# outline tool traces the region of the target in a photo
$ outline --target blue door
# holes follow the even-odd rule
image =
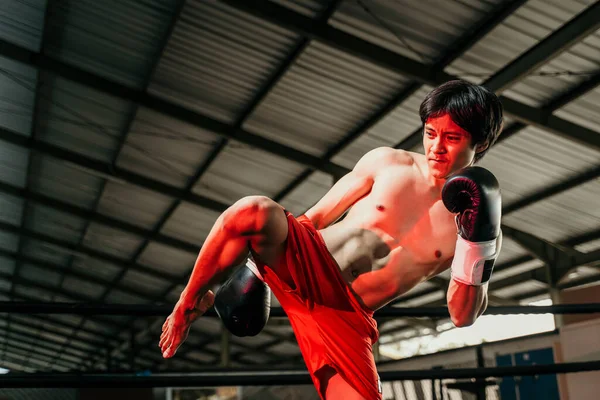
[[[511,376],[502,377],[499,386],[500,396],[501,400],[517,400],[515,378]],[[500,355],[496,357],[496,363],[498,367],[504,367],[513,365],[512,361],[512,357],[509,353],[509,355]]]
[[[511,377],[509,376],[503,377],[499,385],[501,400],[560,400],[556,375],[535,375],[533,376]],[[496,363],[499,367],[504,366],[523,365],[527,366],[554,363],[552,348],[541,349],[505,355],[500,355],[496,357]]]
[[[520,393],[520,399],[528,399],[559,400],[559,396],[557,379],[555,374],[550,375],[546,374],[544,375],[522,376],[518,385],[518,389]],[[525,365],[554,364],[552,347],[536,350],[518,353],[515,354],[515,365]]]

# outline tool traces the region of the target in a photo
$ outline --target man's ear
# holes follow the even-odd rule
[[[476,145],[475,150],[476,154],[480,153],[488,149],[489,145],[489,141],[484,141],[486,142]]]

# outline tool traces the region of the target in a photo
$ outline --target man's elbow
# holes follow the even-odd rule
[[[477,315],[451,315],[451,320],[454,326],[458,328],[468,327],[474,324],[477,318]]]

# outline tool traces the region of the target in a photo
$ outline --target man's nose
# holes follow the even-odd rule
[[[432,146],[432,150],[436,153],[441,153],[445,152],[445,146],[443,141],[441,137],[439,135],[434,141]]]

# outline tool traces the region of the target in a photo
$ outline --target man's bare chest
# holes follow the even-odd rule
[[[437,201],[427,207],[416,205],[395,214],[405,214],[399,219],[390,218],[384,219],[389,226],[387,232],[393,232],[396,244],[396,251],[408,252],[411,259],[418,264],[436,264],[450,258],[454,252],[457,230],[453,215],[448,212],[441,201]]]

